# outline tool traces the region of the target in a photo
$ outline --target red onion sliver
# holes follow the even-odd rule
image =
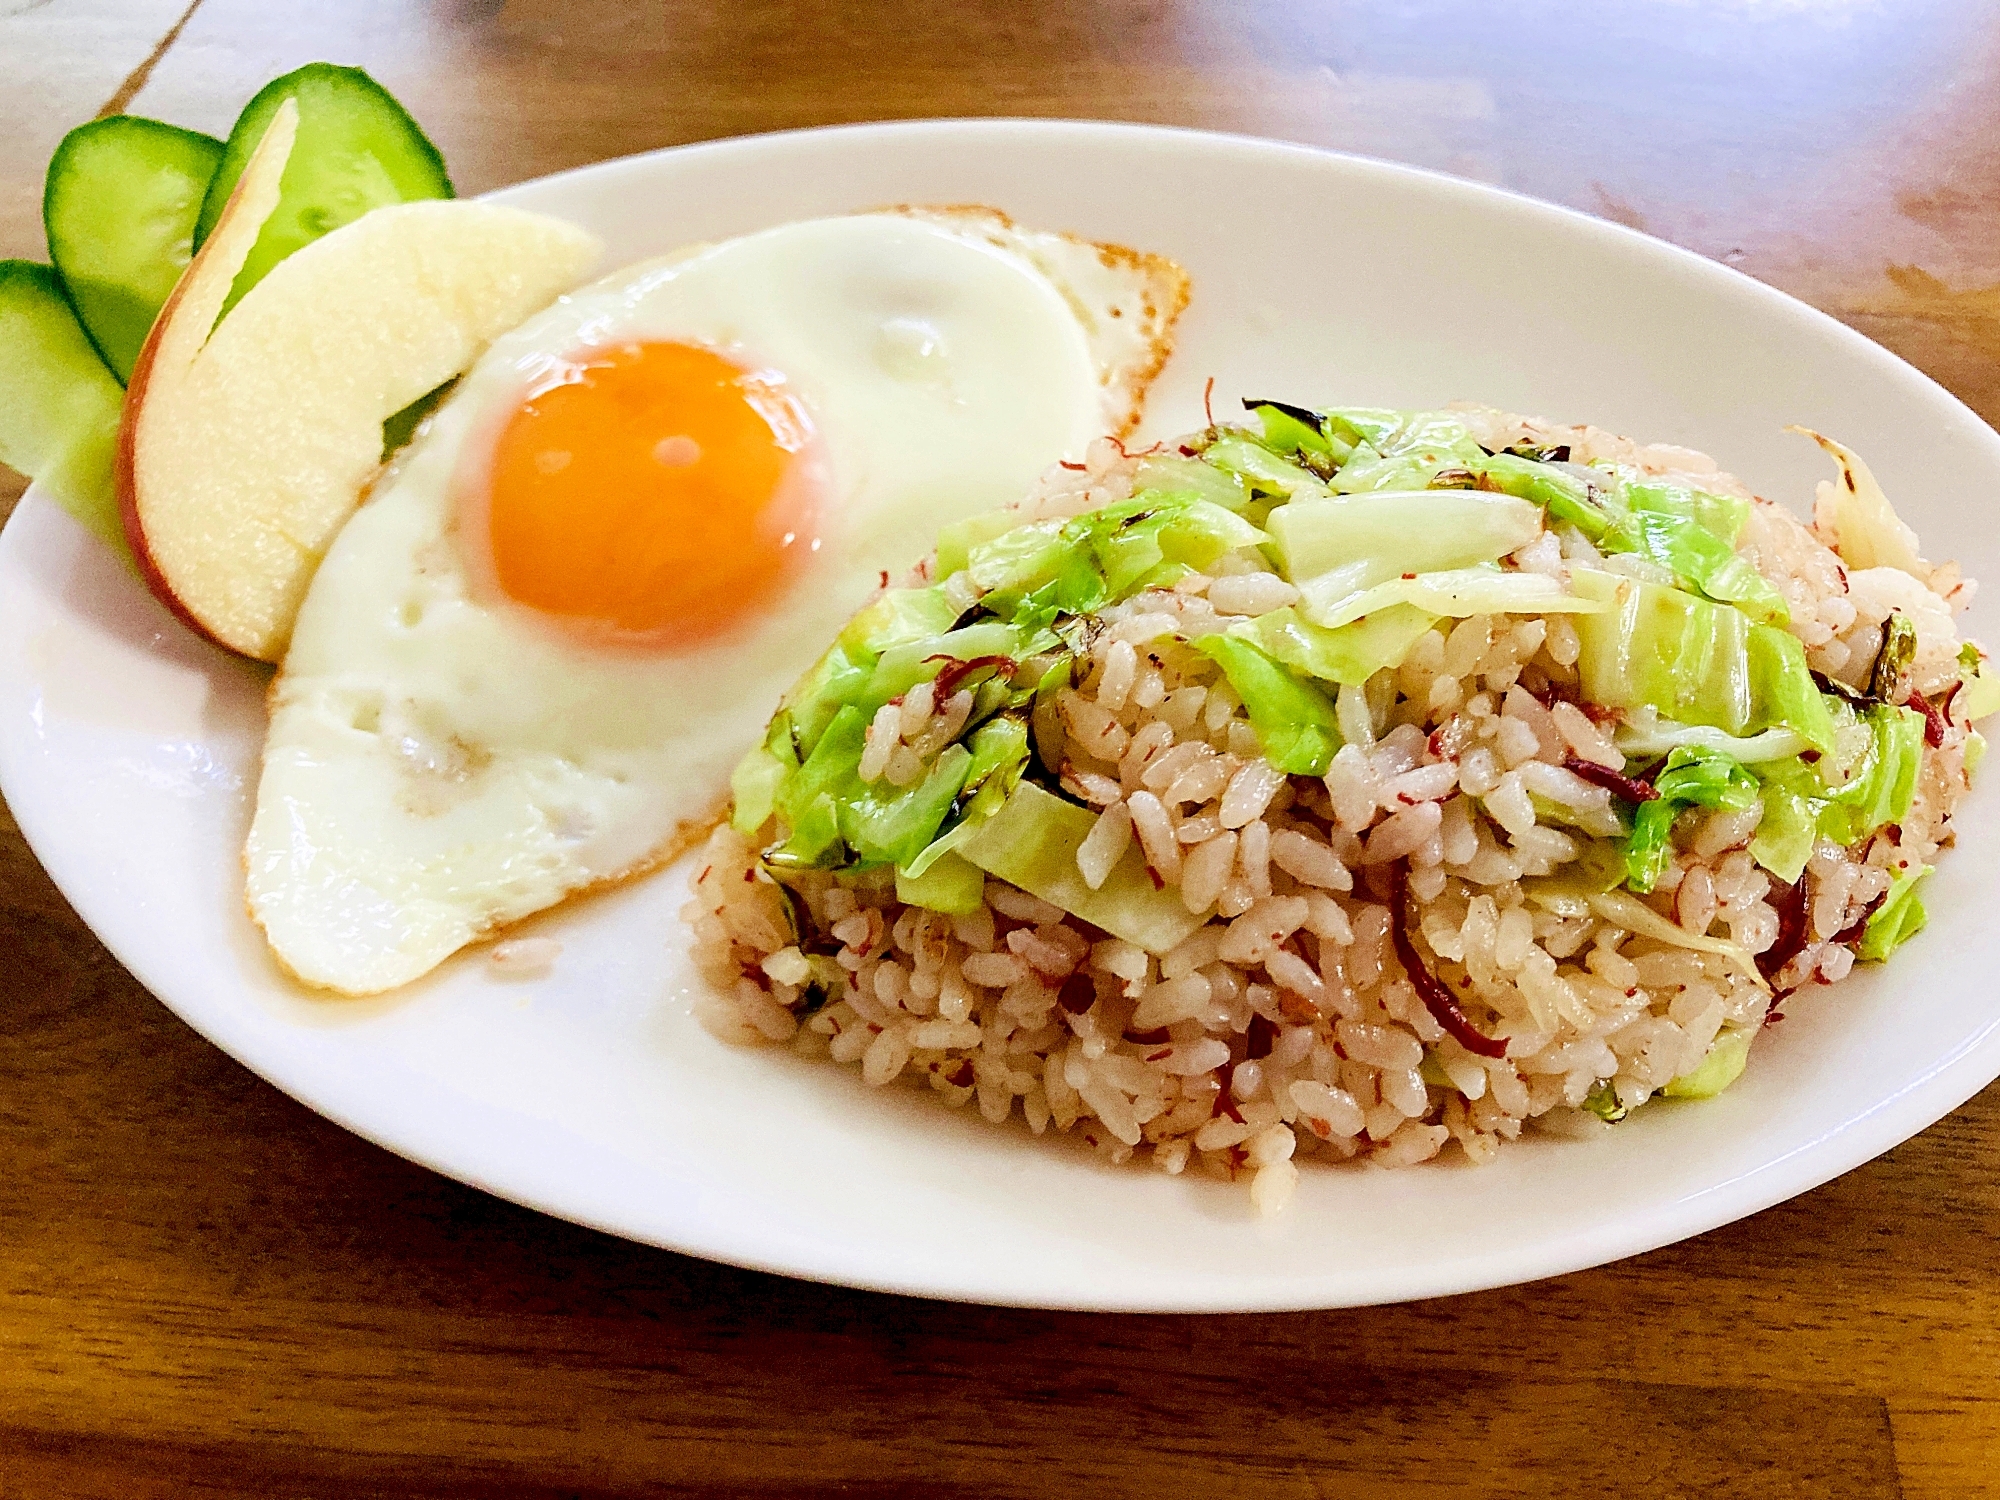
[[[1391,931],[1399,961],[1430,1014],[1465,1050],[1487,1058],[1503,1058],[1506,1054],[1507,1040],[1487,1037],[1474,1027],[1448,990],[1424,964],[1408,931],[1408,862],[1399,860],[1393,868],[1392,915]]]
[[[1657,799],[1659,794],[1656,788],[1645,780],[1628,777],[1598,763],[1587,761],[1573,755],[1566,758],[1564,767],[1582,780],[1610,791],[1615,795],[1627,801],[1639,803]]]

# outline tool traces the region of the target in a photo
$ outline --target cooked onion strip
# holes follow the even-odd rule
[[[1767,992],[1770,988],[1751,954],[1739,944],[1705,935],[1690,933],[1632,896],[1621,891],[1607,891],[1590,896],[1589,905],[1600,917],[1630,932],[1670,945],[1719,955]]]

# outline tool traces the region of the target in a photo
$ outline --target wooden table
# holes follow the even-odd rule
[[[1875,1163],[1752,1220],[1604,1270],[1451,1301],[1316,1315],[1198,1318],[1059,1315],[928,1304],[744,1274],[615,1241],[493,1200],[365,1145],[277,1093],[188,1031],[115,964],[57,895],[8,822],[0,833],[0,948],[9,959],[0,1029],[0,1497],[570,1496],[628,1494],[1520,1496],[1965,1497],[2000,1491],[2000,1088]],[[320,0],[310,7],[200,0],[177,33],[180,0],[0,0],[0,254],[39,255],[39,171],[60,133],[112,102],[218,132],[262,80],[317,56],[368,66],[431,127],[466,192],[609,156],[733,133],[889,116],[993,113],[1108,116],[1244,130],[1373,153],[1498,182],[1653,231],[1805,296],[1905,355],[1994,420],[2000,403],[2000,18],[1982,0],[1561,4],[1554,0],[1317,4],[1216,0],[646,5],[623,0]]]

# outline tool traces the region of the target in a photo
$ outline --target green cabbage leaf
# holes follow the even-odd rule
[[[1967,641],[1960,649],[1959,658],[1962,687],[1955,708],[1966,720],[1976,720],[2000,710],[2000,672],[1985,658],[1977,645]]]
[[[1663,717],[1747,737],[1772,728],[1790,728],[1816,750],[1831,749],[1832,725],[1826,705],[1808,668],[1801,642],[1786,631],[1753,622],[1744,612],[1659,584],[1580,568],[1571,570],[1576,593],[1599,604],[1602,612],[1581,616],[1576,624],[1583,651],[1577,664],[1584,694],[1590,701],[1625,710],[1650,707]]]
[[[1640,892],[1650,892],[1672,862],[1672,828],[1682,810],[1695,806],[1724,811],[1741,811],[1759,800],[1758,779],[1727,756],[1687,746],[1673,751],[1652,783],[1659,796],[1634,807],[1632,830],[1624,845],[1628,885]]]
[[[1755,1028],[1723,1030],[1712,1043],[1702,1062],[1693,1070],[1674,1079],[1661,1090],[1663,1096],[1691,1100],[1701,1100],[1715,1097],[1736,1081],[1745,1070]]]
[[[1216,662],[1245,707],[1265,757],[1274,767],[1289,774],[1324,775],[1341,743],[1333,699],[1252,643],[1232,634],[1213,634],[1193,643],[1196,649]]]
[[[1271,511],[1266,527],[1276,545],[1286,576],[1295,583],[1317,579],[1321,593],[1355,592],[1403,575],[1439,572],[1494,561],[1535,540],[1544,527],[1539,509],[1514,497],[1484,491],[1415,489],[1377,491],[1310,502],[1295,501]]]
[[[1855,952],[1863,961],[1882,962],[1924,927],[1928,916],[1917,892],[1931,872],[1928,866],[1920,866],[1895,877],[1882,904],[1870,918]]]
[[[970,739],[971,760],[959,791],[960,811],[952,825],[917,855],[899,864],[899,870],[911,877],[922,877],[936,862],[951,854],[972,837],[981,823],[994,814],[1022,777],[1030,752],[1027,725],[1017,717],[1008,715],[989,720],[974,731]]]
[[[1925,727],[1920,713],[1880,703],[1860,712],[1843,700],[1831,699],[1828,708],[1841,744],[1857,739],[1862,749],[1844,765],[1830,755],[1809,763],[1803,757],[1759,767],[1765,811],[1749,848],[1758,864],[1787,884],[1797,880],[1820,837],[1848,847],[1908,815],[1921,765]],[[1867,732],[1857,737],[1847,731],[1856,725]]]
[[[1135,839],[1098,889],[1087,886],[1076,861],[1077,851],[1095,824],[1097,814],[1022,780],[957,853],[969,863],[1154,954],[1165,953],[1182,942],[1206,920],[1205,914],[1189,913],[1177,889],[1156,886]]]
[[[1438,616],[1464,617],[1503,613],[1546,614],[1553,613],[1598,614],[1609,608],[1602,600],[1566,589],[1558,579],[1536,572],[1510,572],[1489,564],[1400,577],[1355,591],[1338,572],[1302,583],[1299,611],[1310,622],[1332,630],[1395,606],[1410,606]]]
[[[1780,626],[1790,623],[1789,609],[1782,595],[1749,561],[1734,550],[1730,543],[1689,515],[1634,507],[1598,543],[1608,553],[1635,553],[1666,569],[1687,587],[1714,602],[1733,605],[1761,624]]]
[[[1400,666],[1414,645],[1433,628],[1439,617],[1409,605],[1393,605],[1333,630],[1312,624],[1291,607],[1281,608],[1233,628],[1231,634],[1244,636],[1277,661],[1309,677],[1341,685],[1361,686],[1378,671]]]

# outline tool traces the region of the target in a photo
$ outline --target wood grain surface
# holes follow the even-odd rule
[[[1082,1316],[937,1305],[787,1282],[632,1246],[504,1204],[388,1155],[308,1113],[193,1035],[118,968],[48,883],[9,820],[0,835],[0,1498],[732,1495],[1482,1497],[1486,1496],[1965,1497],[2000,1493],[2000,1088],[1864,1169],[1745,1222],[1614,1267],[1469,1298],[1347,1313],[1214,1318]],[[0,255],[39,255],[40,168],[61,132],[111,103],[219,132],[261,81],[313,57],[368,66],[431,128],[467,193],[599,158],[720,135],[870,118],[996,113],[1141,119],[1241,130],[1367,152],[1505,184],[1662,234],[1808,298],[1909,358],[1994,420],[2000,409],[2000,14],[1982,0],[1286,3],[1269,0],[646,4],[638,0],[197,0],[0,0]]]

